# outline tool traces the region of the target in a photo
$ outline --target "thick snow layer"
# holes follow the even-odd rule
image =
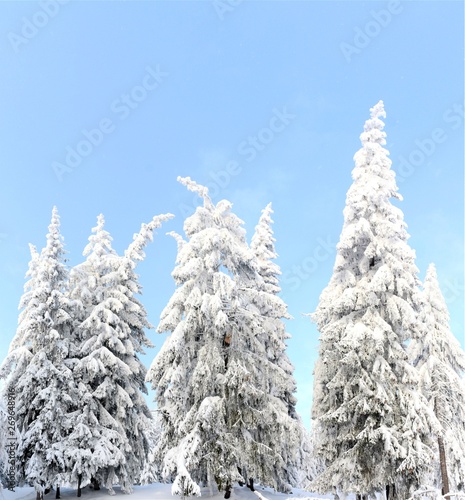
[[[128,500],[175,500],[181,498],[171,496],[171,484],[162,484],[157,483],[149,485],[134,487],[134,492],[128,496]],[[273,493],[271,490],[258,487],[256,491],[266,500],[285,500],[300,499],[300,500],[312,498],[319,499],[327,499],[332,498],[332,495],[324,496],[310,494],[301,490],[294,489],[292,495],[287,494]],[[0,500],[35,500],[36,496],[34,489],[30,487],[16,488],[14,492],[3,489],[0,493]],[[259,500],[260,497],[246,487],[234,486],[231,496],[231,500]],[[94,491],[87,487],[82,489],[82,500],[107,500],[110,498],[106,489],[103,488],[99,491]],[[207,498],[211,500],[222,500],[224,497],[224,492],[215,492],[211,497],[208,488],[202,488],[202,498]],[[64,488],[61,491],[61,498],[68,500],[76,498],[76,490]],[[44,500],[54,500],[56,492],[52,491],[44,496]],[[114,488],[117,496],[127,496],[117,487]]]

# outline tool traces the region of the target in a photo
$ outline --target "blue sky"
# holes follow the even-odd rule
[[[99,212],[104,214],[117,251],[124,251],[138,227],[158,213],[171,212],[177,217],[160,229],[139,271],[144,289],[143,301],[154,326],[174,289],[171,275],[177,246],[164,232],[182,229],[183,220],[196,204],[191,193],[175,181],[179,174],[209,185],[215,201],[228,198],[244,222],[250,239],[263,207],[272,201],[284,297],[295,320],[289,322],[289,355],[297,370],[299,410],[309,425],[313,364],[316,357],[318,332],[304,313],[313,312],[332,271],[347,189],[351,183],[352,157],[360,146],[359,136],[372,106],[381,99],[385,102],[387,143],[404,200],[401,204],[422,278],[430,261],[436,263],[440,282],[450,309],[452,329],[463,346],[464,114],[464,3],[456,1],[351,2],[293,1],[70,1],[45,0],[41,2],[0,2],[0,56],[2,71],[0,82],[0,297],[1,359],[5,356],[16,327],[19,302],[29,259],[28,242],[43,247],[53,205],[59,208],[70,266],[81,262],[83,249]],[[165,338],[153,332],[148,334],[156,346],[143,360],[148,366]]]

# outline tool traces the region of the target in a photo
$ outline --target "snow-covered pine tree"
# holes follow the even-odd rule
[[[278,277],[281,273],[279,267],[274,261],[278,256],[275,249],[275,240],[272,227],[273,221],[271,217],[273,212],[271,202],[262,210],[262,214],[256,227],[250,246],[257,260],[259,274],[263,279],[263,284],[261,288],[270,293],[276,295],[281,291]],[[286,313],[282,317],[289,317]]]
[[[417,487],[432,458],[428,442],[432,427],[437,423],[424,398],[418,391],[418,375],[407,359],[406,341],[415,336],[417,325],[414,297],[419,283],[414,252],[407,243],[408,237],[402,211],[391,203],[391,198],[400,199],[385,143],[384,122],[380,119],[386,115],[382,100],[372,108],[361,137],[362,147],[354,157],[353,183],[347,194],[344,221],[331,280],[320,296],[319,304],[313,316],[320,333],[319,357],[315,366],[312,416],[315,427],[315,452],[324,461],[326,469],[311,486],[322,493],[332,489],[366,495],[393,485],[401,498],[407,498],[409,489]]]
[[[111,243],[112,239],[108,232],[104,230],[104,219],[101,214],[97,220],[97,224],[83,253],[87,258],[85,262],[74,267],[70,273],[70,289],[71,297],[83,305],[75,318],[75,335],[78,348],[76,354],[77,360],[73,370],[79,394],[78,403],[73,416],[74,425],[66,443],[66,460],[70,473],[70,482],[77,486],[78,496],[81,496],[81,488],[93,480],[94,487],[97,476],[101,481],[105,470],[123,463],[125,459],[122,451],[125,443],[117,421],[110,415],[98,397],[93,397],[96,386],[92,386],[91,381],[100,374],[103,379],[107,371],[112,372],[100,360],[98,354],[90,359],[85,357],[88,350],[84,344],[92,337],[92,332],[82,327],[95,308],[104,298],[104,294],[109,284],[104,282],[104,277],[110,272],[109,255],[117,259],[117,254],[112,248]]]
[[[421,389],[433,409],[442,427],[442,432],[437,435],[437,466],[435,473],[438,486],[442,483],[443,494],[465,490],[465,387],[463,381],[465,370],[465,354],[457,340],[450,330],[448,309],[440,289],[434,264],[431,264],[427,271],[422,293],[420,294],[419,335],[409,344],[409,352],[412,362],[419,372]]]
[[[278,484],[278,491],[290,491],[291,486],[304,481],[303,476],[309,469],[308,463],[311,459],[303,445],[306,434],[303,424],[295,409],[296,401],[295,395],[296,385],[293,374],[294,368],[287,355],[286,340],[291,337],[286,331],[283,319],[290,319],[286,304],[278,295],[281,290],[279,284],[280,268],[274,261],[277,257],[272,227],[273,221],[271,217],[273,212],[271,202],[262,212],[251,241],[251,249],[256,259],[259,277],[263,278],[257,284],[255,302],[259,309],[262,323],[262,331],[259,337],[263,345],[267,360],[266,366],[269,371],[264,373],[263,378],[268,382],[268,393],[275,401],[271,404],[277,407],[284,404],[287,409],[287,416],[283,411],[281,418],[260,427],[256,440],[275,448],[283,460],[276,462],[274,475]],[[276,436],[282,436],[277,442]]]
[[[32,357],[31,348],[31,342],[23,340],[28,331],[24,327],[20,328],[22,318],[28,315],[24,310],[20,314],[16,333],[9,347],[9,351],[7,356],[0,367],[0,379],[9,379],[8,385],[3,387],[0,396],[0,400],[4,402],[8,400],[8,394],[14,394],[14,389],[17,384],[19,379],[23,376]],[[28,280],[24,286],[24,292],[19,305],[19,309],[24,309],[32,300],[36,278],[35,270],[39,259],[39,254],[34,246],[30,244],[29,246],[31,257],[25,278]],[[12,487],[19,483],[19,472],[17,468],[12,475],[11,472],[8,480]],[[15,422],[15,432],[14,436],[9,436],[16,438],[16,420]],[[16,464],[16,457],[14,461]]]
[[[183,224],[187,241],[174,234],[178,244],[177,264],[172,275],[178,286],[162,314],[158,332],[171,332],[148,372],[147,379],[156,391],[157,408],[161,418],[162,430],[156,454],[163,462],[163,477],[173,481],[172,494],[184,496],[200,495],[200,485],[215,485],[226,491],[225,497],[229,498],[232,482],[244,480],[245,474],[263,484],[278,487],[277,471],[284,474],[283,483],[289,479],[283,471],[286,457],[281,457],[282,447],[278,444],[283,438],[292,443],[296,436],[273,435],[274,442],[270,443],[270,430],[290,425],[289,407],[293,405],[291,400],[284,402],[279,396],[287,390],[291,391],[285,371],[272,365],[267,356],[263,339],[265,324],[259,306],[277,304],[277,318],[285,315],[285,306],[272,294],[261,291],[265,285],[259,275],[255,258],[246,243],[242,221],[232,213],[230,203],[224,200],[215,205],[210,200],[207,189],[188,178],[177,178],[180,182],[203,199],[203,204]],[[273,389],[270,377],[279,373]],[[284,348],[281,340],[276,345],[277,352]],[[276,337],[283,334],[283,330],[272,332]]]
[[[113,494],[113,485],[118,481],[123,491],[130,492],[134,483],[138,480],[149,450],[146,431],[151,416],[142,393],[146,392],[145,381],[146,370],[138,356],[144,348],[152,346],[144,332],[144,328],[150,328],[144,307],[135,295],[141,294],[141,288],[134,270],[138,262],[145,257],[143,249],[152,238],[153,231],[172,215],[155,216],[149,224],[143,224],[139,233],[134,235],[134,240],[122,256],[118,256],[111,246],[111,236],[104,229],[104,219],[101,214],[84,253],[88,258],[72,272],[73,297],[82,301],[83,309],[78,331],[80,349],[75,370],[81,396],[82,406],[76,414],[77,424],[69,438],[67,457],[73,472],[73,480],[78,483],[78,488],[90,482],[96,487],[103,483]]]
[[[149,454],[140,475],[140,483],[144,485],[153,483],[162,480],[162,476],[160,468],[160,461],[155,455],[161,433],[161,424],[158,412],[151,410],[152,418],[148,423],[148,427],[146,433],[149,445]]]
[[[15,395],[15,412],[18,444],[16,455],[18,485],[29,483],[35,487],[38,498],[42,497],[45,489],[67,480],[63,443],[71,425],[68,414],[76,398],[71,367],[68,363],[68,354],[73,351],[71,336],[73,304],[67,296],[68,271],[64,263],[63,239],[59,232],[60,224],[57,209],[54,207],[46,245],[40,255],[31,246],[31,260],[28,274],[30,278],[25,287],[25,292],[20,302],[20,312],[17,332],[11,344],[8,356],[4,362],[0,374],[5,380],[4,393],[12,390]]]
[[[298,469],[297,488],[308,490],[310,484],[322,470],[319,462],[315,458],[313,450],[313,443],[312,434],[302,425],[302,439],[297,457],[298,459]]]

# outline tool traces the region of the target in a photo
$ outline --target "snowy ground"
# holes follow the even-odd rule
[[[180,497],[173,497],[171,494],[171,484],[155,484],[143,486],[135,486],[133,495],[130,495],[130,500],[174,500]],[[332,496],[321,496],[310,494],[301,490],[294,489],[292,495],[287,494],[273,493],[272,490],[259,488],[258,486],[257,491],[265,500],[279,500],[313,498],[318,499],[332,498]],[[0,492],[0,499],[5,500],[35,500],[36,496],[33,488],[28,487],[24,488],[16,488],[14,493],[5,489]],[[261,498],[245,487],[235,486],[231,496],[231,500],[257,500]],[[82,500],[108,500],[115,497],[110,497],[105,489],[98,491],[93,491],[87,487],[82,490]],[[215,493],[211,496],[208,489],[202,489],[202,497],[212,500],[222,500],[225,492]],[[70,500],[76,498],[76,490],[63,488],[61,492],[61,498],[64,500]],[[52,491],[44,497],[44,500],[54,500],[56,494]],[[121,496],[124,494],[116,487],[116,496]]]

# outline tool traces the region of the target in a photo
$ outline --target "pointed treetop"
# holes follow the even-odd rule
[[[434,263],[430,263],[427,269],[426,275],[425,278],[425,282],[429,281],[429,282],[434,279],[437,280],[437,274],[436,267]]]
[[[60,227],[60,217],[58,213],[58,209],[55,205],[52,210],[51,224],[48,227],[50,233],[53,233],[55,229]]]
[[[37,260],[39,257],[39,253],[37,250],[36,246],[32,244],[29,244],[29,248],[31,257],[31,259],[33,262]]]
[[[97,218],[97,225],[95,229],[96,231],[97,232],[103,229],[104,225],[105,225],[105,221],[104,216],[103,214],[99,214]]]
[[[364,131],[360,137],[361,141],[364,146],[368,143],[377,143],[382,145],[386,144],[385,138],[387,134],[383,131],[385,123],[379,118],[381,117],[385,118],[386,114],[383,101],[381,99],[377,104],[370,109],[371,117],[365,123],[364,127]]]
[[[92,253],[94,253],[97,259],[101,256],[105,254],[116,254],[116,252],[112,249],[111,245],[112,239],[111,235],[104,229],[105,224],[105,220],[103,214],[99,214],[97,218],[97,225],[92,228],[92,233],[88,240],[89,242],[84,249],[83,254],[84,256],[88,256]]]
[[[266,291],[270,293],[276,294],[280,292],[279,281],[278,277],[281,273],[279,267],[273,260],[278,257],[274,246],[275,240],[272,227],[273,222],[271,215],[273,212],[271,202],[262,210],[262,214],[255,228],[255,232],[251,241],[250,247],[257,260],[259,268],[259,273],[264,280],[264,286]]]
[[[52,220],[56,217],[58,217],[59,218],[57,206],[55,204],[52,209]]]
[[[55,205],[52,210],[52,214],[51,221],[48,227],[47,242],[46,246],[42,250],[41,255],[46,256],[52,256],[58,258],[64,253],[63,246],[63,239],[60,233],[60,219],[57,208]]]
[[[270,202],[262,211],[262,215],[260,219],[261,220],[266,221],[270,223],[272,223],[271,216],[274,212],[272,208],[272,203]]]
[[[257,249],[265,238],[269,240],[265,243],[268,245],[272,245],[274,241],[273,234],[271,227],[272,222],[274,221],[270,218],[273,213],[271,201],[262,211],[262,215],[260,217],[257,225],[255,228],[255,232],[252,238],[251,245],[251,249]],[[273,257],[274,259],[277,255],[274,254],[274,248],[273,250]]]
[[[371,118],[373,118],[386,117],[386,113],[384,108],[384,104],[382,100],[380,100],[377,104],[370,109],[371,114]]]
[[[440,288],[436,268],[434,263],[431,263],[428,267],[425,278],[423,288],[429,299],[432,308],[440,311],[443,315],[444,321],[449,322],[449,314],[446,302]]]
[[[261,219],[265,219],[268,218],[274,213],[272,209],[272,204],[271,202],[262,210],[262,214]]]

